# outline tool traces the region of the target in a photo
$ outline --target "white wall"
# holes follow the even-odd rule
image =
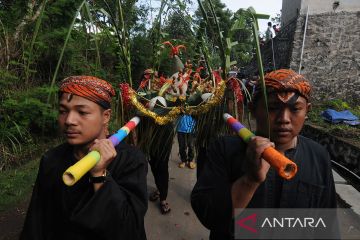
[[[283,0],[282,3],[282,26],[284,26],[288,24],[290,20],[291,20],[297,16],[301,8],[301,0]]]
[[[309,6],[309,15],[311,15],[332,12],[339,12],[343,11],[348,12],[355,12],[360,11],[360,0],[282,0],[282,26],[285,26],[291,20],[296,16],[300,10],[300,14],[305,15],[307,10],[307,6]],[[339,2],[339,6],[334,10],[333,7],[333,3],[337,1]]]
[[[318,14],[332,12],[341,12],[339,11],[353,12],[360,11],[360,0],[301,0],[301,9],[300,13],[302,14],[306,14],[307,8],[308,5],[309,7],[309,15]],[[339,5],[334,11],[333,7],[333,3],[335,2],[339,2]],[[292,1],[290,0],[282,0],[285,1]]]

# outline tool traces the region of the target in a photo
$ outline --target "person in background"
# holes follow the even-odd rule
[[[194,118],[193,119],[191,115],[184,114],[180,116],[180,117],[177,124],[177,135],[179,147],[179,153],[181,162],[179,163],[179,167],[183,169],[186,165],[187,166],[191,169],[193,169],[197,166],[194,160],[194,149],[193,132],[196,124]]]
[[[268,22],[268,26],[266,31],[265,34],[265,40],[267,41],[273,38],[272,27],[272,23],[270,22]]]
[[[273,27],[274,35],[275,36],[277,36],[279,34],[280,30],[277,26],[277,25],[274,24],[272,27]]]
[[[65,135],[66,142],[46,152],[42,157],[31,200],[20,239],[25,240],[43,240],[47,239],[56,240],[69,239],[73,240],[108,239],[146,239],[144,227],[144,217],[147,210],[147,161],[142,152],[123,142],[114,147],[108,137],[108,126],[111,116],[111,98],[116,94],[111,85],[105,81],[91,76],[71,76],[61,82],[59,93],[59,112],[58,121],[61,131]],[[66,169],[73,165],[94,149],[101,154],[100,161],[73,186],[66,186],[62,180],[62,175]]]
[[[245,79],[244,80],[246,81],[243,81],[244,84],[251,96],[253,96],[255,92],[257,84],[259,80],[259,76],[255,75],[251,76],[249,76]]]
[[[149,164],[155,180],[156,190],[149,195],[149,200],[154,202],[159,200],[159,204],[160,212],[164,215],[170,213],[171,209],[169,204],[167,200],[169,184],[169,169],[168,165],[172,148],[175,132],[173,123],[169,123],[165,125],[159,125],[153,124],[151,120],[148,119],[142,122],[148,124],[143,126],[150,128],[151,133],[147,136],[151,136],[151,139],[142,139],[145,137],[141,136],[141,141],[149,147]]]
[[[248,145],[237,136],[228,136],[217,139],[208,147],[203,169],[191,194],[191,200],[192,208],[203,225],[210,230],[210,239],[228,240],[234,238],[234,209],[253,208],[336,208],[336,194],[329,153],[324,147],[310,139],[299,135],[311,105],[310,100],[311,87],[309,81],[303,76],[291,70],[281,69],[265,74],[265,81],[269,115],[268,120],[265,108],[265,99],[260,84],[257,85],[252,101],[249,106],[252,114],[256,120],[256,136],[252,137]],[[299,170],[293,179],[284,181],[266,161],[261,157],[264,149],[272,147],[295,162]],[[270,138],[266,137],[270,133]]]
[[[237,77],[238,71],[239,71],[236,65],[232,65],[234,66],[231,66],[230,71],[228,73],[228,78],[235,77]]]

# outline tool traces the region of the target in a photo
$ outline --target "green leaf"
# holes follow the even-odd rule
[[[63,47],[61,51],[60,56],[57,63],[54,74],[52,79],[50,88],[52,89],[54,87],[56,78],[57,78],[58,71],[60,67],[61,62],[64,55],[65,50],[67,46],[67,44],[70,38],[72,30],[74,27],[75,22],[77,18],[77,16],[79,12],[82,8],[83,6],[86,2],[86,0],[83,0],[81,4],[79,6],[74,17],[72,22],[69,27],[68,31]],[[48,98],[47,102],[49,103],[51,97],[51,93],[50,92]]]
[[[247,28],[246,27],[246,19],[243,17],[241,17],[235,21],[231,29],[231,31],[243,29]]]
[[[255,14],[255,17],[258,19],[269,19],[270,17],[270,15],[264,14]]]

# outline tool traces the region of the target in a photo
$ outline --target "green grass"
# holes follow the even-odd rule
[[[360,106],[349,106],[347,103],[340,100],[334,100],[326,103],[318,104],[313,105],[311,110],[308,115],[309,119],[308,118],[308,123],[316,125],[323,128],[327,132],[335,136],[351,139],[353,141],[360,143],[360,126],[352,126],[345,124],[332,124],[325,121],[321,116],[321,112],[327,109],[327,108],[331,108],[337,111],[349,110],[356,116],[360,117]]]
[[[0,175],[0,212],[1,212],[25,199],[32,191],[33,186],[35,181],[38,169],[39,160],[32,160],[16,169],[13,169],[2,171]]]
[[[22,151],[13,156],[17,159],[21,159],[21,161],[14,165],[3,169],[0,173],[0,212],[7,210],[7,209],[15,206],[28,198],[32,191],[37,174],[40,160],[41,156],[49,149],[61,143],[63,141],[59,138],[54,137],[50,138],[38,138],[36,144],[32,143],[24,145]]]

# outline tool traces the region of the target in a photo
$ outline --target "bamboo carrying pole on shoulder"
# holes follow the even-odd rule
[[[288,180],[292,178],[296,175],[297,171],[297,165],[292,161],[272,147],[267,147],[262,154],[262,158],[268,162],[271,166],[275,168],[279,175],[283,178]],[[223,116],[226,122],[231,126],[233,130],[237,132],[241,139],[247,143],[250,141],[251,137],[256,136],[252,132],[245,127],[238,121],[229,114],[225,112]]]
[[[100,153],[97,151],[92,151],[76,163],[68,168],[63,174],[63,182],[68,186],[72,186],[91,169],[99,162],[100,158]],[[140,121],[140,117],[134,117],[114,134],[109,137],[114,147],[118,145],[129,133],[132,130],[137,126]]]

